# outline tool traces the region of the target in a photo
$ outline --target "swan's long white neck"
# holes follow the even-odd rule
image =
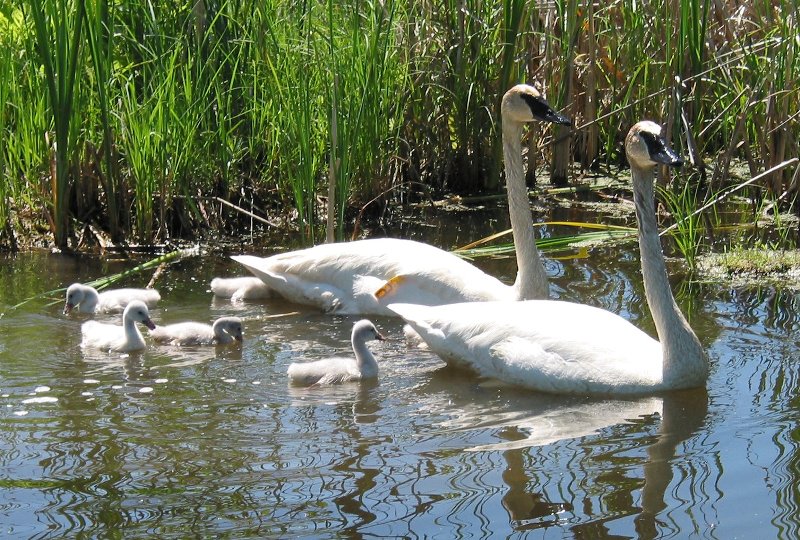
[[[358,336],[354,332],[351,337],[352,345],[358,368],[363,377],[374,377],[378,372],[378,364],[362,337]]]
[[[653,317],[663,352],[663,383],[671,388],[679,388],[697,386],[705,381],[708,371],[707,359],[700,343],[678,307],[671,290],[659,237],[654,206],[653,176],[654,168],[643,169],[632,165],[634,196],[637,218],[642,271],[646,298]]]
[[[521,140],[523,127],[521,123],[505,118],[502,122],[504,159],[509,210],[518,267],[518,271],[514,285],[516,300],[543,299],[548,298],[548,282],[545,270],[535,242],[533,222],[523,170]]]

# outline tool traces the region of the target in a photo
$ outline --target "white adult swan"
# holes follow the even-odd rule
[[[184,346],[189,345],[226,345],[235,341],[241,342],[243,338],[243,329],[242,320],[237,317],[220,317],[211,325],[192,321],[176,323],[155,328],[150,330],[149,334],[155,341],[167,344]]]
[[[482,375],[545,392],[585,394],[631,394],[703,386],[708,375],[708,361],[699,341],[678,308],[670,289],[654,212],[653,171],[658,163],[677,166],[683,162],[662,140],[660,127],[653,122],[643,121],[633,126],[626,137],[625,148],[631,167],[645,294],[661,344],[618,315],[595,307],[560,301],[545,301],[466,303],[432,307],[395,303],[389,306],[417,331],[430,348],[449,363],[470,368]]]
[[[291,363],[288,369],[288,376],[292,384],[307,386],[317,384],[335,384],[376,378],[378,374],[378,365],[373,355],[366,345],[366,341],[377,340],[383,341],[385,338],[380,334],[371,321],[365,319],[359,321],[354,324],[351,335],[351,342],[355,357],[337,357],[302,363]]]
[[[156,289],[129,288],[108,290],[100,293],[93,287],[78,283],[74,283],[67,288],[64,314],[69,314],[76,306],[79,312],[84,313],[107,312],[122,312],[132,300],[139,300],[143,302],[149,307],[153,307],[160,299],[160,294]]]
[[[269,298],[273,296],[271,291],[263,281],[257,277],[251,276],[243,276],[245,277],[223,278],[219,277],[212,279],[210,286],[211,292],[216,296],[222,298],[230,298],[231,302],[236,302]]]
[[[393,315],[385,306],[390,302],[404,302],[433,305],[457,302],[496,300],[516,300],[548,297],[547,277],[535,244],[530,207],[522,166],[521,139],[523,124],[535,120],[570,125],[569,120],[552,109],[533,86],[517,85],[508,91],[503,98],[501,107],[503,140],[509,207],[518,264],[518,273],[514,285],[506,285],[455,255],[421,242],[397,239],[373,239],[323,245],[264,258],[252,256],[232,256],[276,292],[292,302],[315,306],[324,311],[345,314],[372,314]]]
[[[144,340],[135,323],[140,322],[152,330],[156,327],[149,317],[148,308],[144,302],[134,299],[124,310],[122,318],[123,322],[122,326],[94,321],[87,321],[81,326],[82,336],[81,348],[94,348],[119,352],[128,352],[145,349],[146,345]]]

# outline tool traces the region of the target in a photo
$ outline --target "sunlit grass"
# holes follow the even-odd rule
[[[545,164],[558,180],[574,181],[575,161],[587,168],[623,162],[621,141],[631,124],[644,117],[663,123],[674,147],[685,152],[689,134],[702,158],[695,167],[712,169],[710,194],[725,188],[731,159],[744,160],[752,177],[800,152],[797,18],[796,0],[740,4],[694,0],[643,2],[628,0],[592,6],[570,0],[543,5],[507,0],[500,3],[418,1],[293,3],[279,0],[257,3],[234,0],[212,3],[159,0],[145,4],[76,0],[38,0],[0,13],[0,44],[7,48],[0,77],[3,191],[0,195],[0,219],[8,219],[10,199],[51,219],[57,245],[65,246],[75,221],[100,223],[116,241],[135,238],[144,243],[197,234],[212,224],[199,198],[218,197],[261,213],[294,211],[293,219],[305,243],[319,242],[326,209],[334,216],[338,239],[351,226],[352,210],[379,196],[381,204],[398,204],[401,184],[424,183],[436,192],[476,193],[497,192],[502,186],[498,104],[504,90],[514,82],[538,82],[553,105],[564,110],[581,129],[570,131],[537,126],[527,143],[529,164]],[[785,167],[763,179],[768,192],[780,197],[790,186],[795,167]]]

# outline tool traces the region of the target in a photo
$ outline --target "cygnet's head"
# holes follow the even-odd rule
[[[501,105],[502,118],[520,123],[530,122],[535,120],[570,126],[571,122],[567,117],[554,110],[535,87],[525,84],[518,84],[507,91],[503,97]]]
[[[123,313],[123,320],[131,320],[143,323],[149,330],[154,330],[156,327],[150,318],[148,308],[144,302],[137,300],[132,300],[126,307]]]
[[[625,140],[625,147],[626,155],[631,166],[643,169],[649,169],[659,164],[677,167],[682,166],[683,161],[677,153],[669,147],[667,143],[661,135],[662,131],[661,126],[651,121],[639,121],[629,131]]]
[[[219,338],[219,332],[223,332],[227,334],[237,341],[241,342],[243,339],[243,327],[242,320],[238,317],[220,317],[213,325],[215,333]]]
[[[83,301],[86,295],[86,290],[90,288],[79,283],[74,283],[67,288],[66,295],[66,299],[63,313],[68,314]]]
[[[378,331],[372,322],[366,319],[362,319],[354,324],[352,332],[352,340],[354,341],[358,340],[364,342],[374,340],[384,341],[385,339],[383,335]]]

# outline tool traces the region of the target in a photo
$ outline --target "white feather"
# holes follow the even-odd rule
[[[232,302],[263,299],[272,297],[273,295],[269,288],[259,278],[251,276],[242,276],[244,277],[224,278],[218,277],[211,280],[210,289],[214,295],[223,298],[230,298]]]

